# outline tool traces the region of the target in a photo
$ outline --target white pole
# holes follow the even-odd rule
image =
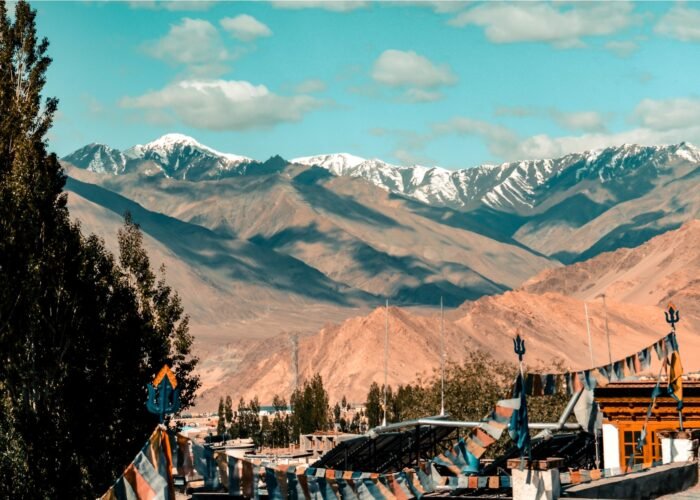
[[[388,368],[388,312],[389,302],[386,298],[385,317],[385,331],[384,354],[384,375],[383,398],[383,418],[382,425],[385,426],[387,425],[387,385],[388,374],[387,376]]]
[[[444,330],[444,317],[443,298],[441,295],[440,302],[441,321],[440,325],[441,353],[441,410],[440,415],[445,415],[444,395],[445,369],[445,353]]]
[[[606,301],[606,296],[603,292],[602,297],[604,310],[605,326],[607,341],[609,357],[609,364],[612,365],[612,359],[611,350],[610,337],[608,323],[608,319]]]
[[[584,306],[585,312],[586,322],[588,338],[588,343],[590,358],[591,368],[595,367],[595,363],[594,359],[592,342],[590,326],[588,311],[587,304],[588,303],[584,302]]]
[[[584,307],[586,319],[587,332],[588,336],[588,342],[590,358],[591,368],[595,367],[595,363],[594,359],[592,342],[589,319],[587,304],[588,303],[584,302]],[[595,451],[596,455],[595,460],[596,468],[599,468],[600,464],[600,454],[598,438],[598,429],[594,427]]]

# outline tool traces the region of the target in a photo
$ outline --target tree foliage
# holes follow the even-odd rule
[[[516,364],[496,360],[490,355],[480,351],[471,351],[462,363],[448,363],[445,368],[445,411],[453,420],[476,421],[481,420],[492,412],[497,401],[510,397],[517,370]],[[387,423],[396,422],[439,414],[441,403],[441,379],[440,374],[436,369],[431,376],[424,380],[419,378],[415,384],[401,385],[394,391],[389,386],[387,390]],[[558,420],[568,400],[567,396],[563,394],[551,396],[528,397],[528,415],[531,422],[552,422]],[[366,408],[367,422],[370,428],[380,424],[383,416],[382,411],[383,389],[375,382],[370,387],[367,395]],[[497,452],[508,444],[507,432],[498,446],[493,446],[489,453]],[[554,363],[553,372],[565,371],[561,363]]]
[[[295,390],[291,397],[290,402],[292,409],[292,422],[293,434],[295,438],[302,434],[307,434],[319,430],[325,430],[329,428],[331,423],[329,401],[328,395],[323,385],[323,381],[321,375],[317,373],[309,380],[305,381],[302,387]]]
[[[17,3],[11,20],[4,1],[0,0],[0,351],[0,470],[4,485],[14,484],[23,487],[11,498],[88,498],[102,494],[139,450],[159,419],[145,409],[146,386],[164,363],[173,367],[182,390],[183,409],[191,404],[200,381],[192,374],[198,360],[191,355],[192,339],[179,297],[166,285],[163,268],[159,274],[152,272],[138,226],[128,217],[119,235],[118,261],[95,235],[82,235],[79,225],[70,221],[64,191],[65,176],[55,154],[47,152],[46,137],[59,101],[41,98],[49,63],[47,39],[38,40],[35,25],[35,12],[25,0]]]

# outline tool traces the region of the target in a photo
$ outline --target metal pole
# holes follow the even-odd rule
[[[441,410],[440,415],[445,415],[444,393],[445,371],[445,353],[444,330],[444,318],[443,299],[442,295],[440,299],[441,321],[440,335],[441,341]]]
[[[591,334],[587,304],[588,303],[584,302],[584,306],[586,321],[588,340],[589,351],[590,357],[591,367],[595,367]],[[596,468],[599,468],[600,460],[600,452],[598,438],[598,431],[597,427],[594,427],[594,433],[595,447],[596,459],[595,457]]]
[[[386,298],[385,317],[385,331],[384,354],[384,374],[383,397],[383,416],[382,425],[385,426],[387,425],[387,386],[388,358],[388,312],[389,302]]]
[[[595,363],[594,359],[592,342],[590,326],[589,319],[587,304],[585,301],[584,305],[586,321],[588,340],[588,344],[590,357],[591,367],[595,367]]]
[[[609,364],[612,365],[611,345],[610,341],[610,337],[608,323],[608,319],[606,301],[606,296],[603,292],[602,297],[604,310],[605,326],[607,341],[609,357]]]

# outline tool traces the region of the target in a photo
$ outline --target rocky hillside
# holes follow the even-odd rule
[[[558,358],[573,370],[590,367],[583,300],[588,303],[596,364],[604,364],[608,358],[601,292],[606,291],[613,360],[628,355],[654,342],[669,330],[662,311],[670,300],[679,308],[683,319],[677,330],[685,369],[689,371],[700,369],[700,279],[700,221],[694,221],[655,238],[640,247],[604,254],[585,262],[544,272],[517,290],[468,302],[445,316],[445,335],[449,360],[459,361],[467,350],[482,349],[500,359],[513,360],[511,338],[518,332],[526,339],[528,364],[545,368]],[[308,377],[318,370],[327,382],[332,402],[346,395],[351,401],[362,401],[371,382],[383,380],[383,342],[386,310],[379,308],[367,315],[348,319],[340,324],[327,326],[314,335],[301,339],[299,355],[301,377]],[[389,308],[389,382],[393,385],[414,381],[419,373],[429,374],[439,366],[439,315],[420,313],[398,308]],[[240,370],[220,379],[221,385],[204,392],[201,405],[206,406],[217,402],[222,390],[251,397],[257,395],[266,402],[276,393],[288,393],[293,385],[289,345],[281,341],[251,347],[240,363]]]

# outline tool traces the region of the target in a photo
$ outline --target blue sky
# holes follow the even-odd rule
[[[607,3],[309,2],[92,2],[37,2],[39,32],[50,39],[53,60],[45,93],[60,98],[60,111],[51,134],[51,148],[62,156],[92,141],[123,149],[173,131],[188,134],[217,150],[263,159],[278,153],[286,158],[333,152],[346,152],[399,164],[440,165],[449,168],[462,168],[484,163],[559,156],[566,153],[624,143],[660,144],[687,141],[700,145],[700,57],[700,3]]]

